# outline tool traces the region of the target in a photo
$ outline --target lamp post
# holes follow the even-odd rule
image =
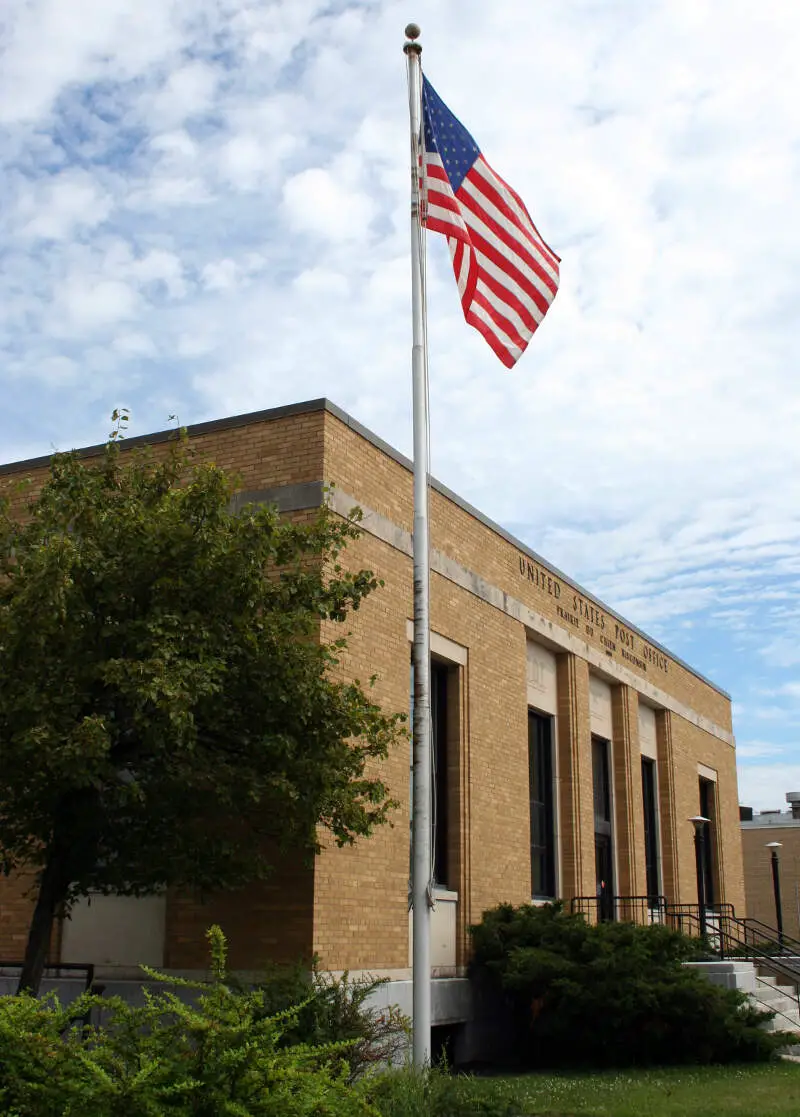
[[[687,820],[693,824],[695,849],[697,883],[700,937],[705,937],[706,931],[705,863],[704,849],[705,845],[705,827],[711,821],[704,816],[698,815]]]
[[[782,847],[782,843],[775,841],[766,844],[766,848],[771,849],[771,864],[776,922],[779,940],[779,944],[783,947],[783,923],[780,884],[779,865],[778,850]]]

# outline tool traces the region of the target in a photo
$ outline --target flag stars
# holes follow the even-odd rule
[[[458,120],[443,103],[424,77],[423,93],[424,131],[426,148],[429,152],[438,154],[454,191],[458,189],[480,153],[474,139]]]

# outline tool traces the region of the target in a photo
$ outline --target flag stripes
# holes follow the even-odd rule
[[[423,105],[426,141],[422,167],[424,194],[423,221],[428,230],[446,235],[463,311],[467,322],[479,330],[503,363],[511,368],[520,357],[555,297],[560,279],[559,259],[539,234],[522,200],[488,164],[470,135],[451,114],[425,78]]]

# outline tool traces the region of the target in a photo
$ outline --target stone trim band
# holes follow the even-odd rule
[[[667,692],[596,650],[569,630],[565,629],[436,549],[431,549],[431,570],[522,624],[531,632],[544,638],[549,645],[575,654],[597,669],[606,677],[633,688],[655,705],[669,710],[701,729],[731,746],[735,745],[733,734],[679,701]],[[232,502],[237,510],[250,503],[268,503],[276,505],[281,512],[291,512],[320,506],[324,500],[333,511],[346,519],[357,506],[362,510],[361,529],[409,557],[413,556],[412,534],[383,515],[365,507],[356,499],[335,486],[327,486],[323,480],[238,493]]]

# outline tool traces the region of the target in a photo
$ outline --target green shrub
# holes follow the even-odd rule
[[[396,1006],[377,1008],[367,1005],[369,998],[388,980],[369,977],[352,978],[347,972],[339,979],[314,967],[310,975],[306,967],[300,964],[293,966],[272,965],[255,988],[263,995],[264,1015],[282,1012],[294,1005],[300,1005],[296,1016],[284,1030],[280,1043],[284,1046],[302,1043],[317,1045],[348,1042],[343,1058],[347,1061],[351,1080],[358,1078],[369,1068],[402,1062],[407,1052],[410,1035],[410,1021]]]
[[[143,1007],[133,1007],[120,999],[85,995],[65,1009],[53,998],[38,1001],[28,995],[0,998],[0,1112],[6,1117],[340,1117],[377,1117],[377,1111],[365,1100],[362,1089],[349,1086],[348,1044],[284,1045],[286,1030],[296,1026],[302,1003],[277,1014],[265,1014],[262,991],[230,988],[225,975],[225,940],[217,927],[210,931],[213,980],[205,985],[161,979],[197,990],[196,1002],[190,1006],[171,991],[147,992]],[[103,1011],[104,1025],[84,1028],[80,1018],[90,1009]]]
[[[581,916],[565,914],[558,904],[515,908],[505,904],[484,914],[481,924],[471,928],[474,947],[473,978],[498,1015],[498,1030],[508,1039],[514,1059],[524,1066],[611,1066],[768,1060],[788,1039],[783,1033],[768,1034],[759,1026],[773,1015],[755,1010],[743,993],[718,987],[681,963],[699,957],[703,949],[696,941],[660,925],[641,926],[631,923],[588,924]]]

